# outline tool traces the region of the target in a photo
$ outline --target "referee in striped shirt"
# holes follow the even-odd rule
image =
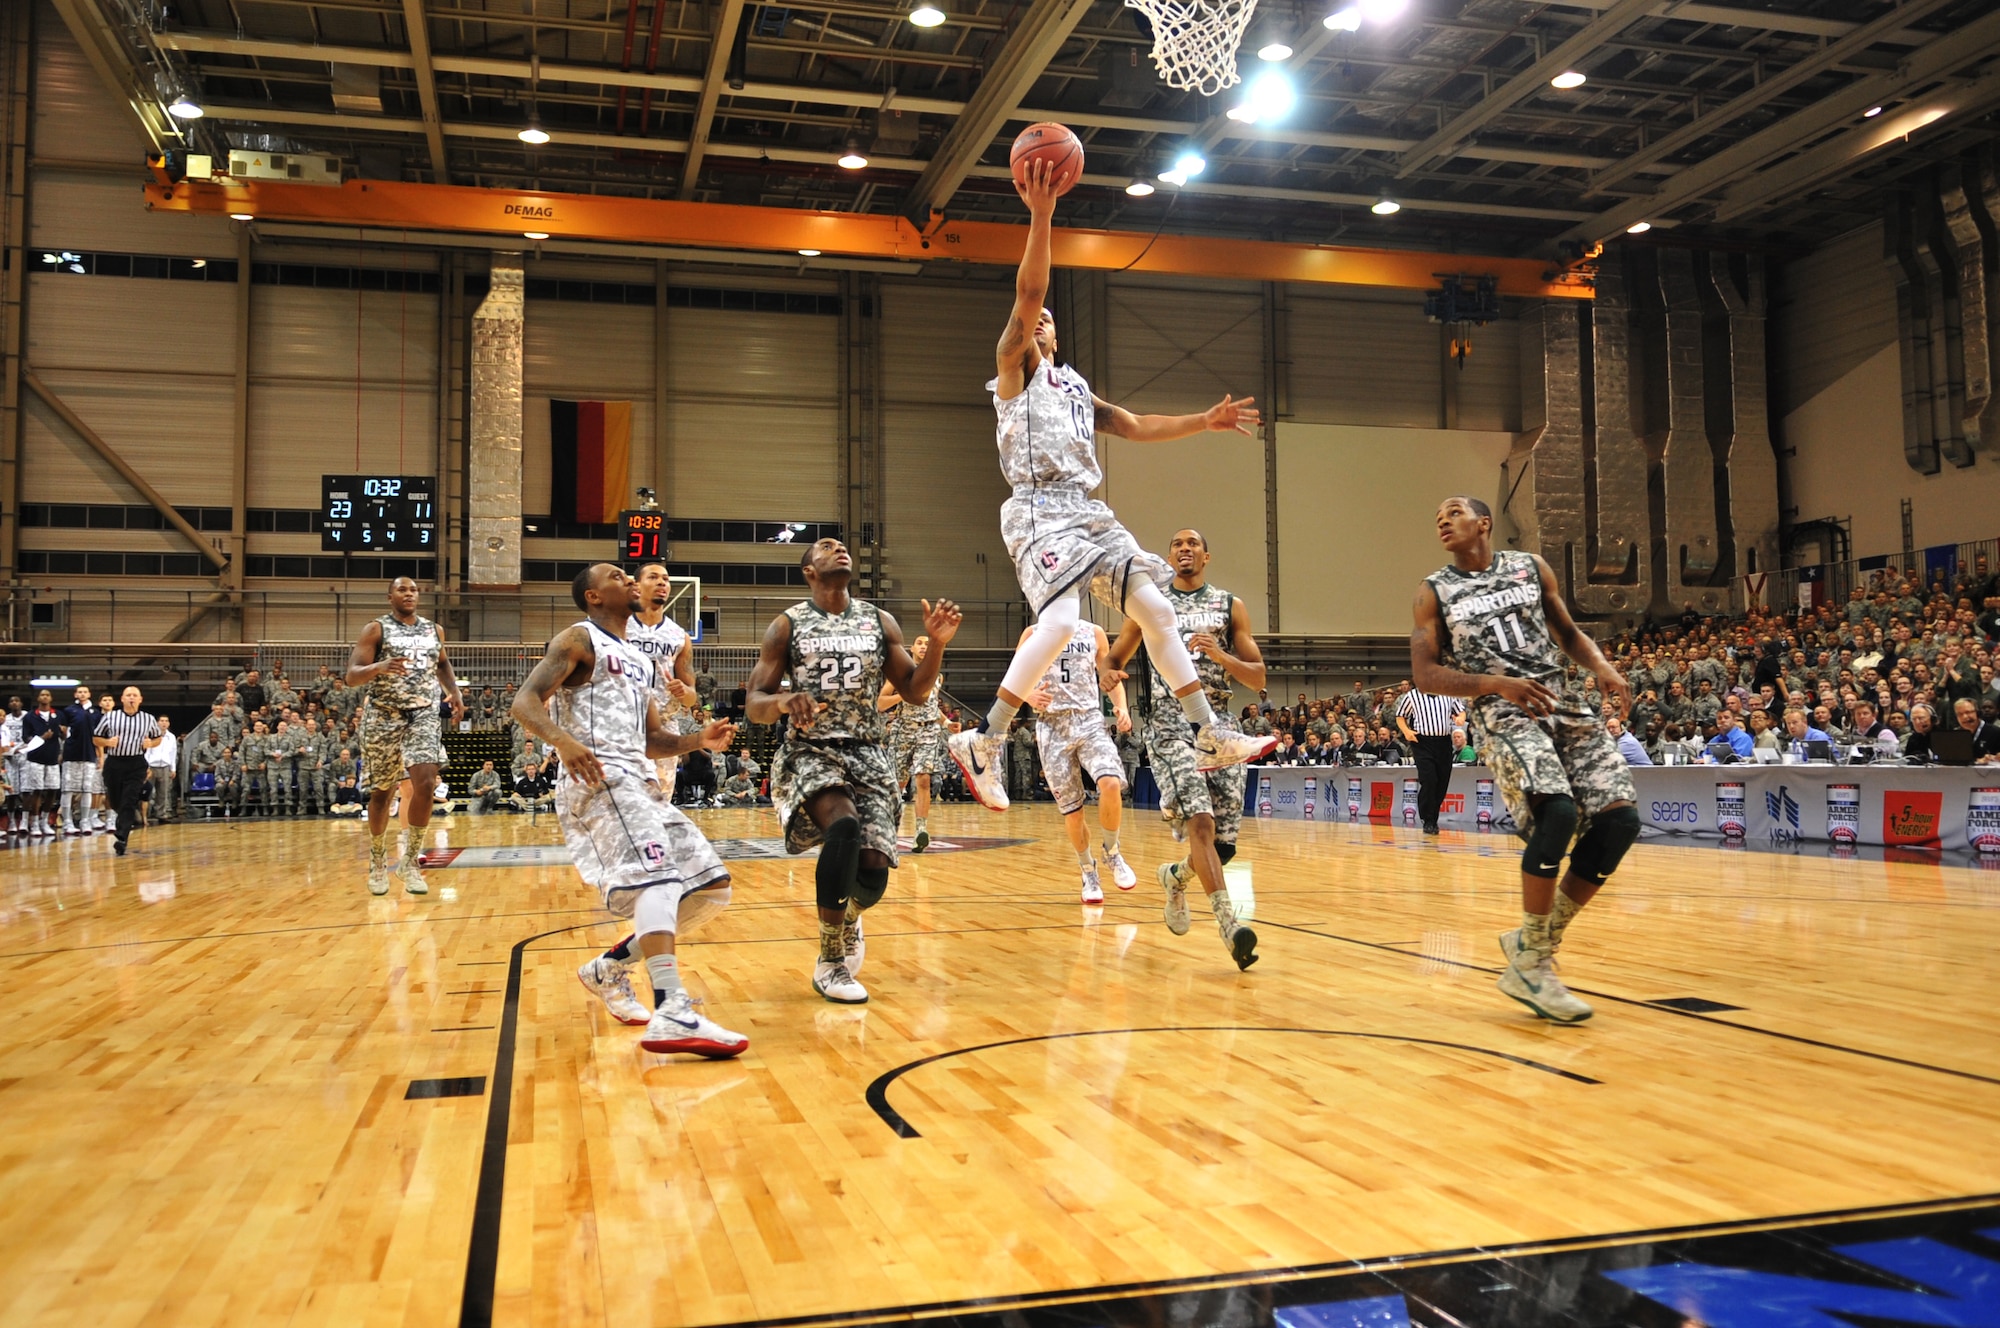
[[[161,742],[161,731],[156,718],[140,709],[143,698],[138,686],[124,687],[120,707],[101,719],[92,738],[103,757],[103,780],[108,799],[116,812],[115,851],[120,857],[126,854],[128,840],[136,820],[139,801],[149,779],[144,753]]]
[[[1451,737],[1460,703],[1454,698],[1429,694],[1411,687],[1396,701],[1396,723],[1405,739],[1412,743],[1419,782],[1418,808],[1424,836],[1439,834],[1438,817],[1448,786],[1454,755]]]

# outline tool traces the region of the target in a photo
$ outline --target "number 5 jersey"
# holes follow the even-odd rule
[[[1495,674],[1536,680],[1558,694],[1565,692],[1565,672],[1562,655],[1550,634],[1542,605],[1543,586],[1533,555],[1519,550],[1496,550],[1491,565],[1483,571],[1468,571],[1449,564],[1425,579],[1437,596],[1447,633],[1445,665],[1470,674]],[[1476,715],[1505,703],[1495,694],[1474,698],[1469,706]]]
[[[809,600],[785,610],[791,626],[786,673],[793,691],[809,695],[824,707],[808,727],[792,725],[787,740],[815,742],[845,740],[880,744],[886,742],[886,718],[875,706],[884,683],[886,640],[879,609],[867,602],[851,598],[845,612],[830,614]]]

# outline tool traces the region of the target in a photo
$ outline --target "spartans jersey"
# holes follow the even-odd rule
[[[664,617],[658,625],[648,626],[635,615],[627,624],[627,641],[633,647],[650,658],[654,666],[654,697],[664,717],[670,709],[682,708],[670,696],[666,685],[674,675],[675,662],[687,643],[687,633],[669,617]]]
[[[1482,571],[1469,571],[1449,565],[1425,579],[1436,595],[1449,640],[1444,664],[1468,674],[1493,674],[1533,679],[1559,693],[1564,689],[1565,671],[1561,654],[1550,635],[1542,605],[1543,586],[1533,554],[1519,550],[1496,551],[1490,566]],[[1475,708],[1499,699],[1489,695],[1472,701]]]
[[[587,620],[576,625],[588,634],[595,656],[589,680],[577,687],[557,689],[554,720],[587,748],[605,768],[652,782],[658,779],[653,762],[646,754],[646,714],[652,694],[654,671],[653,661],[634,644],[619,638]]]
[[[1078,712],[1101,712],[1101,691],[1096,664],[1096,627],[1090,622],[1080,622],[1073,631],[1071,638],[1042,679],[1042,685],[1051,692],[1051,701],[1045,713]]]
[[[808,728],[793,730],[792,739],[814,741],[845,739],[882,743],[886,736],[885,718],[875,705],[883,687],[886,640],[878,608],[866,602],[851,598],[846,612],[831,615],[808,600],[785,611],[792,627],[786,667],[794,691],[811,696],[825,707]]]
[[[1198,632],[1213,635],[1225,652],[1233,652],[1232,625],[1233,594],[1210,583],[1190,592],[1169,584],[1165,595],[1175,610],[1177,628],[1184,645]],[[1220,714],[1229,712],[1234,683],[1222,665],[1201,654],[1190,651],[1198,676],[1213,708]],[[1156,665],[1151,671],[1153,711],[1156,716],[1164,714],[1179,718],[1178,702]]]
[[[1101,485],[1102,476],[1095,449],[1095,404],[1087,381],[1073,370],[1045,359],[1027,379],[1023,392],[1008,400],[997,396],[998,378],[988,383],[998,418],[997,442],[1004,477],[1014,486],[1075,485],[1087,492]]]
[[[402,674],[382,673],[369,682],[369,699],[378,709],[404,711],[437,707],[441,700],[436,668],[442,650],[436,626],[429,620],[420,616],[406,624],[390,613],[376,619],[381,631],[381,645],[377,652],[377,660],[405,659],[409,666]]]

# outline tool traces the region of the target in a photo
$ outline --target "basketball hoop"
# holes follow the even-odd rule
[[[1152,56],[1161,79],[1170,87],[1213,96],[1240,81],[1235,58],[1244,32],[1256,8],[1257,0],[1125,0],[1125,5],[1142,13],[1155,30]]]

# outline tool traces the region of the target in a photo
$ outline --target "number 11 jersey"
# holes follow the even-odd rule
[[[1536,680],[1559,694],[1565,690],[1565,672],[1561,654],[1549,631],[1542,605],[1543,587],[1534,556],[1523,551],[1497,550],[1488,569],[1471,572],[1450,564],[1425,579],[1436,595],[1448,636],[1445,664],[1465,673],[1503,675]],[[1488,694],[1470,702],[1475,712],[1502,702],[1499,696]]]
[[[886,718],[875,706],[884,683],[886,640],[879,609],[867,602],[851,598],[847,610],[839,614],[828,613],[809,600],[785,610],[792,627],[786,669],[793,690],[811,696],[825,707],[808,727],[791,726],[790,741],[850,740],[881,744],[886,741]]]

